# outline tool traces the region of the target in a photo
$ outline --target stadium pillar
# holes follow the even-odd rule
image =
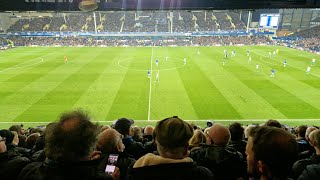
[[[97,33],[97,29],[96,20],[96,16],[95,12],[93,12],[94,22],[95,33]]]
[[[248,15],[247,24],[247,32],[249,32],[249,28],[251,21],[252,14],[251,11],[248,11]]]

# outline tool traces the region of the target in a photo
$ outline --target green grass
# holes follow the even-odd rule
[[[274,46],[231,46],[229,47],[168,47],[116,48],[78,47],[22,47],[0,52],[0,128],[6,128],[12,124],[23,122],[28,126],[41,124],[47,122],[55,121],[61,112],[81,107],[89,111],[95,121],[112,121],[121,117],[128,117],[136,120],[137,124],[142,125],[155,123],[139,121],[148,119],[149,101],[149,93],[151,91],[150,112],[150,120],[158,120],[175,115],[187,120],[236,120],[244,123],[261,122],[271,118],[285,120],[284,123],[292,125],[303,124],[315,124],[320,125],[320,121],[310,121],[306,119],[320,119],[320,56],[310,53],[287,48]],[[227,60],[225,66],[222,65],[224,49],[237,52],[236,56]],[[312,67],[309,76],[305,72],[313,57],[317,59],[316,66]],[[268,58],[268,52],[278,48],[281,52],[273,59]],[[147,69],[152,67],[153,73],[150,91],[150,80],[147,76]],[[249,48],[251,50],[252,62],[248,65],[246,53]],[[271,67],[276,69],[275,78],[269,78]],[[159,69],[160,75],[160,83],[155,82],[155,74]],[[68,56],[69,62],[64,64],[63,56]],[[258,73],[255,68],[257,62],[261,66]],[[283,68],[283,61],[286,57],[288,65]],[[159,58],[159,68],[155,64],[155,58]],[[183,57],[187,57],[187,64],[183,65]],[[205,122],[195,122],[204,126]],[[168,53],[169,59],[164,61]],[[197,55],[198,48],[201,54]],[[231,121],[222,121],[227,124]]]

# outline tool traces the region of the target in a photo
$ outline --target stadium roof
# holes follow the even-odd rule
[[[95,1],[97,4],[97,10],[101,11],[112,10],[159,10],[163,9],[167,10],[188,9],[247,9],[284,8],[320,8],[320,0],[0,0],[0,11],[79,11],[79,3],[82,1]]]

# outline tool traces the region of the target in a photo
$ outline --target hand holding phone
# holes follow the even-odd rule
[[[106,166],[105,171],[106,173],[111,174],[115,171],[116,165],[118,158],[119,155],[117,154],[110,154],[108,158],[108,162]]]

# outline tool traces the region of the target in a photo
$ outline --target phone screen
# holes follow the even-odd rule
[[[111,174],[115,171],[116,164],[118,159],[118,155],[116,154],[110,154],[108,158],[108,162],[106,167],[105,170],[106,173]]]

